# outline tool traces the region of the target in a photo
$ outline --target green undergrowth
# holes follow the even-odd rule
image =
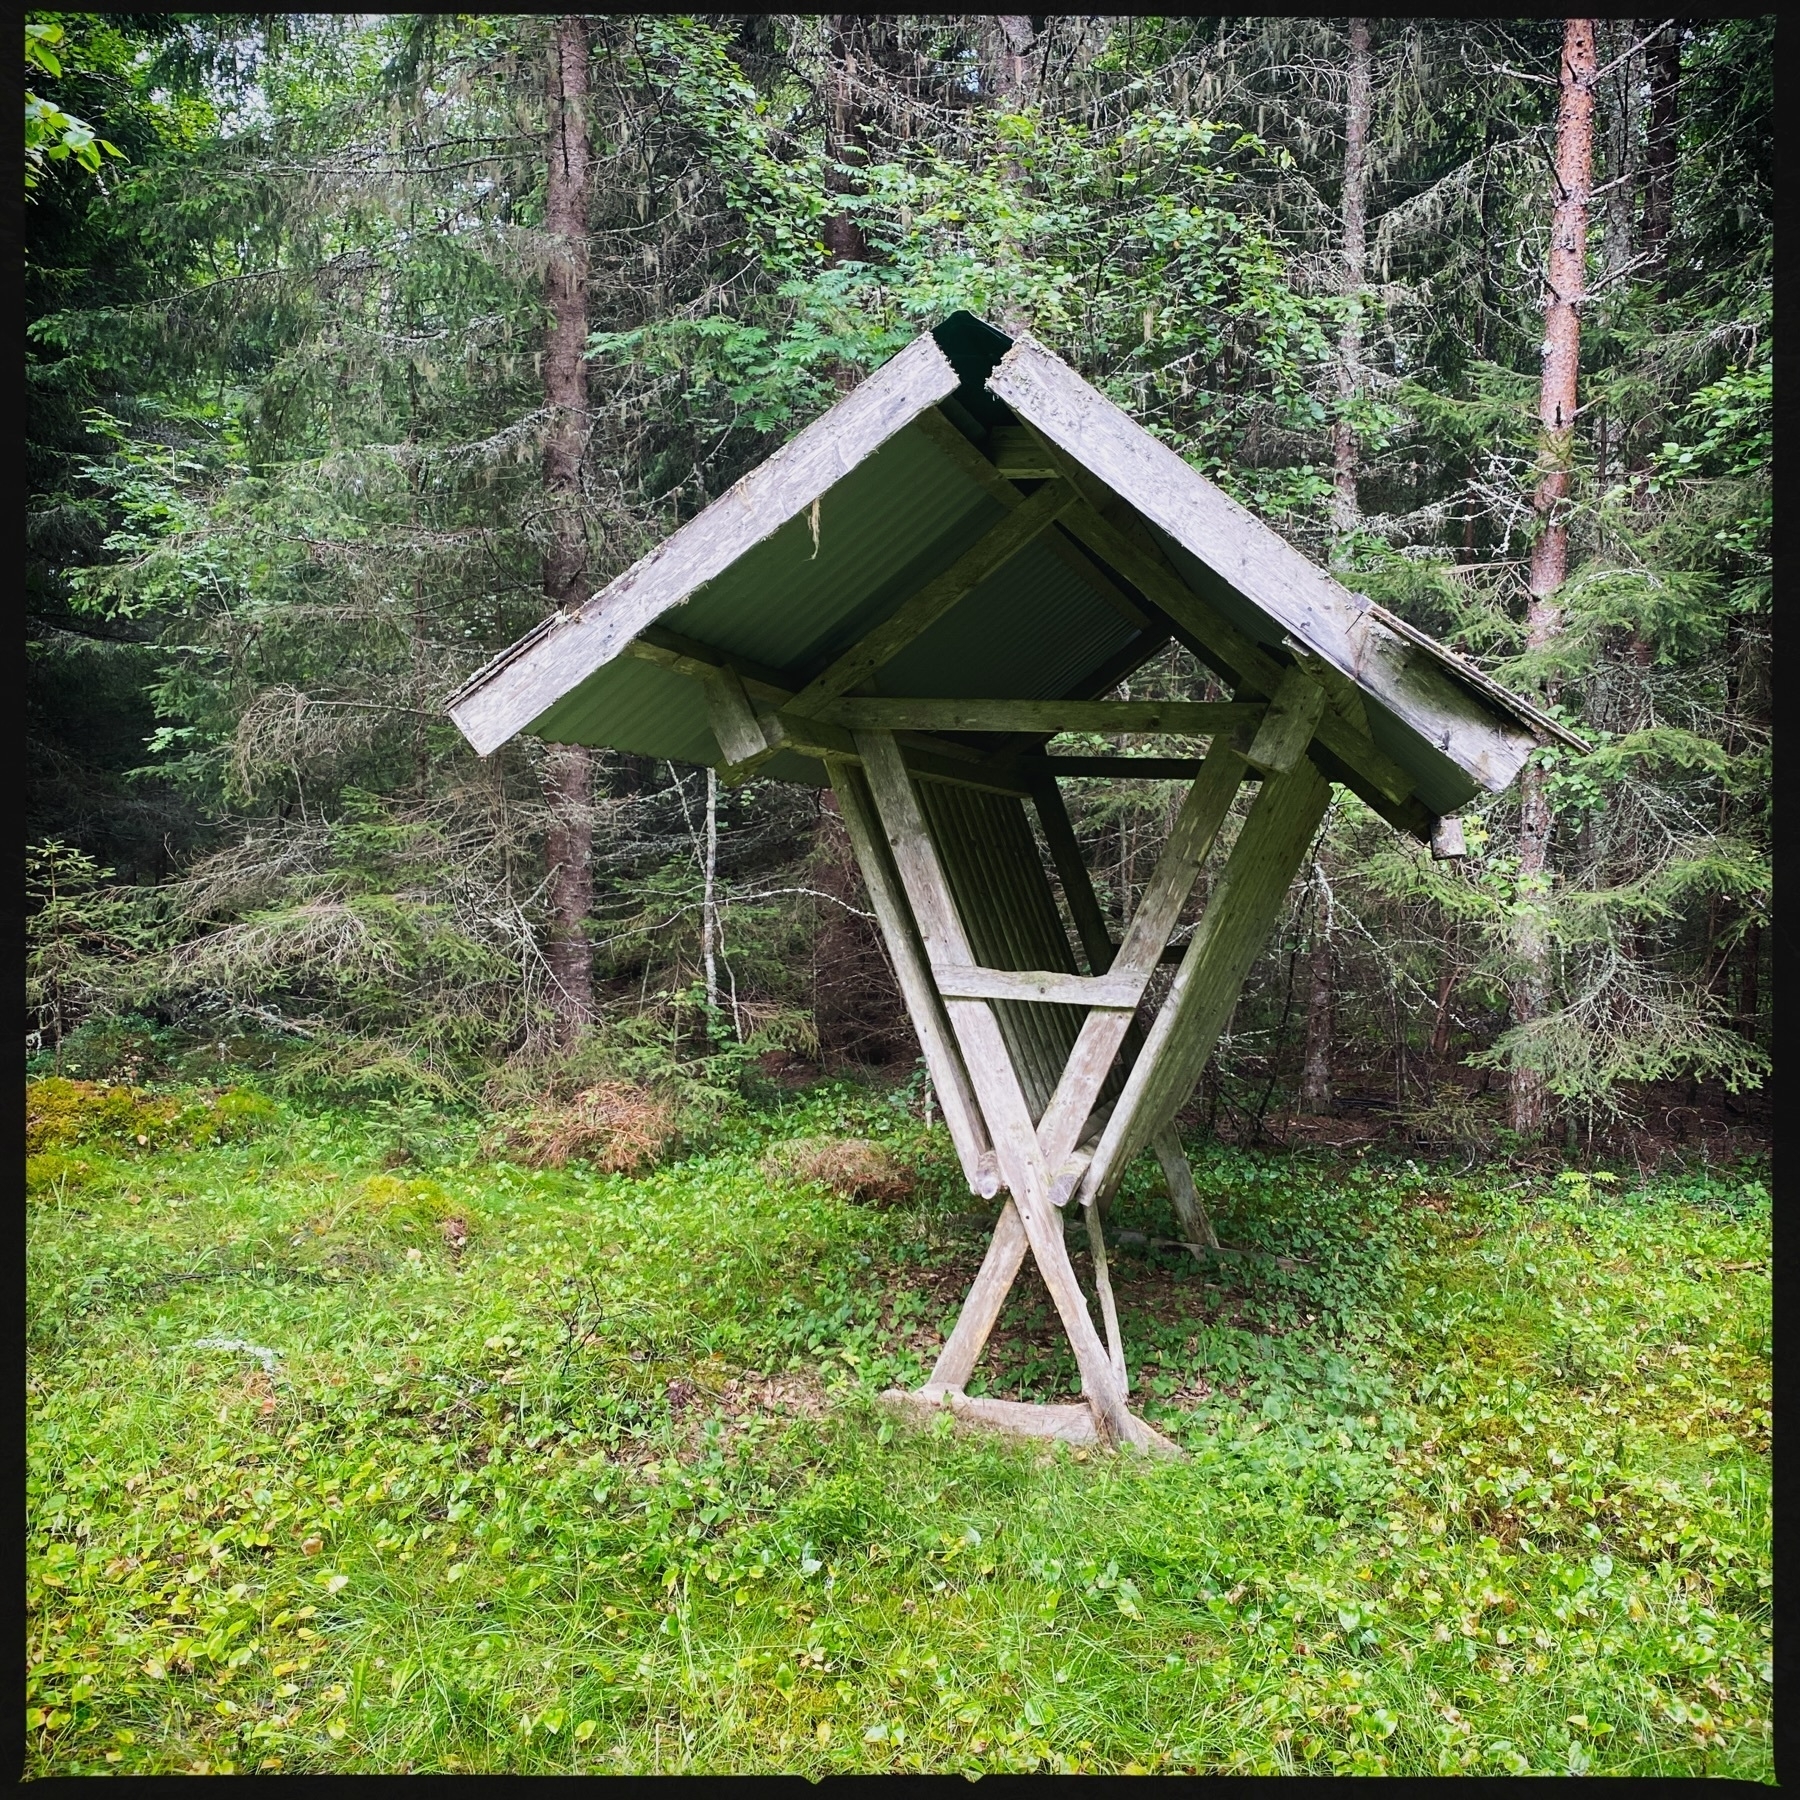
[[[1769,1196],[1752,1168],[1643,1182],[1194,1149],[1198,1183],[1232,1257],[1200,1267],[1150,1243],[1173,1228],[1146,1170],[1135,1171],[1108,1220],[1136,1406],[1190,1452],[1181,1463],[997,1441],[950,1425],[908,1429],[875,1403],[880,1388],[921,1380],[982,1254],[985,1223],[942,1139],[882,1100],[840,1087],[722,1127],[707,1153],[634,1179],[485,1159],[479,1120],[267,1109],[253,1133],[87,1136],[82,1179],[40,1181],[29,1200],[28,1772],[1165,1771],[1773,1775],[1769,1725]],[[1074,1392],[1040,1284],[1022,1277],[981,1369],[990,1391],[1043,1399]],[[781,1175],[772,1145],[837,1134],[885,1143],[912,1179],[908,1199],[872,1206]]]

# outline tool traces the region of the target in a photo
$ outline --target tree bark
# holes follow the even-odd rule
[[[828,194],[841,199],[856,192],[855,180],[849,169],[867,163],[867,144],[862,127],[861,111],[854,91],[858,75],[857,28],[868,29],[866,15],[832,15],[828,18],[830,89],[828,100],[825,183]],[[827,215],[820,231],[830,261],[869,261],[868,243],[854,212],[841,207]]]
[[[1330,890],[1324,889],[1319,908],[1309,957],[1307,1017],[1298,1110],[1305,1114],[1331,1113],[1335,1104],[1331,1068],[1331,1056],[1334,1034],[1335,995],[1333,982]]]
[[[548,162],[545,225],[552,241],[544,291],[549,318],[544,353],[545,403],[550,416],[542,464],[550,530],[543,575],[546,598],[558,609],[572,608],[586,598],[587,547],[582,510],[581,468],[589,429],[587,342],[588,225],[591,179],[587,113],[589,38],[584,15],[563,15],[552,29],[548,71]],[[584,746],[556,745],[548,751],[544,780],[551,821],[545,849],[549,866],[546,946],[559,1038],[567,1046],[576,1040],[592,1017],[592,968],[587,929],[592,897],[592,753]]]
[[[1646,49],[1649,93],[1644,152],[1644,201],[1641,231],[1643,252],[1648,260],[1650,278],[1660,289],[1666,286],[1669,271],[1668,247],[1672,226],[1678,138],[1678,100],[1681,69],[1680,25],[1677,21],[1658,33]]]
[[[1334,536],[1333,561],[1342,563],[1361,517],[1357,492],[1358,442],[1347,410],[1361,393],[1363,320],[1361,295],[1366,278],[1367,146],[1371,115],[1371,69],[1369,20],[1355,17],[1349,21],[1349,61],[1345,127],[1345,156],[1342,195],[1342,291],[1347,301],[1339,338],[1340,414],[1334,425],[1332,523]]]
[[[1529,558],[1527,649],[1542,650],[1561,633],[1564,618],[1556,596],[1567,574],[1569,497],[1578,391],[1579,311],[1586,289],[1586,233],[1591,180],[1597,22],[1591,19],[1565,20],[1554,155],[1555,187],[1539,406],[1541,472],[1533,502],[1539,529]],[[1510,997],[1515,1025],[1527,1025],[1548,1011],[1551,986],[1550,947],[1541,910],[1551,887],[1550,844],[1554,821],[1541,767],[1533,759],[1521,774],[1518,971]],[[1511,1127],[1523,1137],[1536,1137],[1544,1127],[1546,1096],[1542,1073],[1521,1063],[1511,1071]]]
[[[716,896],[718,833],[718,778],[716,769],[707,768],[702,909],[702,956],[709,1030],[719,1011],[719,993],[717,971],[718,918]]]

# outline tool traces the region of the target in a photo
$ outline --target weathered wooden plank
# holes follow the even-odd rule
[[[1193,1174],[1176,1130],[1170,1124],[1151,1136],[1151,1147],[1161,1167],[1183,1238],[1189,1242],[1217,1249],[1218,1241],[1213,1226],[1199,1197]],[[1090,1213],[1098,1212],[1099,1207],[1088,1207]]]
[[[1141,1428],[1131,1417],[1070,1265],[1058,1215],[1048,1200],[1049,1178],[1033,1122],[988,1002],[949,999],[943,1003],[991,1134],[1004,1179],[1077,1361],[1085,1392],[1103,1432],[1114,1442],[1141,1442]],[[932,966],[971,966],[974,962],[897,746],[885,733],[857,733],[857,743],[878,815]]]
[[[1466,842],[1461,819],[1453,814],[1439,818],[1431,839],[1431,852],[1434,859],[1445,860],[1463,857],[1467,854]]]
[[[1396,631],[1389,616],[1344,588],[1029,337],[1021,336],[990,376],[986,385],[1042,436],[1071,456],[1272,619],[1361,686],[1480,785],[1497,792],[1507,785],[1545,728],[1526,703],[1490,682],[1472,682],[1473,669],[1449,667],[1446,652],[1423,635]]]
[[[795,437],[569,616],[491,662],[452,698],[448,711],[479,754],[489,754],[616,655],[633,637],[807,507],[912,420],[956,390],[960,378],[928,332],[922,335]]]
[[[1020,505],[1026,497],[935,407],[915,419],[913,429],[930,438],[944,454],[989,494],[1010,508]],[[1067,567],[1140,630],[1150,623],[1147,613],[1057,527],[1052,527],[1043,540]]]
[[[1191,789],[1109,971],[1147,973],[1156,964],[1231,805],[1243,774],[1242,750],[1249,734],[1244,731],[1236,744],[1216,739]],[[1094,1099],[1125,1038],[1131,1017],[1109,1012],[1090,1012],[1039,1129],[1048,1162],[1059,1165],[1079,1140]]]
[[[1065,1442],[1082,1446],[1101,1445],[1092,1409],[1084,1404],[1033,1404],[983,1396],[969,1396],[956,1389],[940,1390],[934,1382],[918,1390],[885,1389],[878,1398],[886,1407],[920,1425],[946,1410],[959,1421],[1017,1437]],[[1132,1414],[1135,1447],[1157,1456],[1180,1459],[1186,1454],[1177,1444]]]
[[[710,671],[704,679],[709,723],[725,764],[734,765],[765,756],[769,749],[763,730],[739,675],[730,667],[720,667]]]
[[[1105,1329],[1108,1352],[1121,1389],[1129,1394],[1129,1382],[1115,1298],[1111,1283],[1100,1211],[1099,1207],[1087,1207],[1085,1211],[1090,1250],[1094,1266],[1096,1291],[1100,1300]]]
[[[1010,768],[1030,785],[1039,774],[1049,778],[1191,780],[1199,773],[1199,757],[1165,757],[1124,755],[1098,755],[1018,756],[993,766]]]
[[[1102,1136],[1078,1196],[1084,1205],[1111,1193],[1131,1156],[1170,1121],[1192,1088],[1231,1011],[1246,973],[1265,939],[1327,804],[1330,785],[1304,760],[1291,773],[1265,781]]]
[[[1062,483],[1043,488],[1011,512],[944,570],[860,639],[796,695],[790,706],[800,713],[818,712],[822,705],[871,676],[1046,529],[1076,498]]]
[[[1290,771],[1305,754],[1325,705],[1325,692],[1299,668],[1286,671],[1245,758],[1251,766],[1270,774],[1284,774]]]
[[[1097,974],[1110,970],[1116,949],[1060,791],[1049,770],[1031,776],[1033,801],[1070,911],[1071,918],[1091,971]]]
[[[1244,695],[1267,697],[1278,691],[1284,668],[1197,596],[1152,544],[1139,544],[1113,521],[1084,503],[1065,516],[1070,529],[1163,609],[1200,652]],[[1405,804],[1412,797],[1412,777],[1339,714],[1329,711],[1320,720],[1315,738],[1345,765],[1349,782],[1373,804]]]
[[[947,998],[1042,1002],[1084,1007],[1134,1010],[1140,1000],[1147,975],[1087,976],[1049,971],[1021,971],[987,968],[956,968],[934,967],[932,973],[941,994]]]
[[[621,656],[662,666],[695,680],[704,681],[722,668],[732,668],[751,699],[782,703],[790,696],[790,689],[778,683],[766,680],[758,672],[760,665],[737,662],[690,640],[680,640],[680,646],[652,640],[676,636],[672,633],[662,633],[654,627],[624,646]]]
[[[981,1267],[931,1373],[929,1386],[960,1389],[970,1377],[1029,1247],[1029,1240],[1017,1210],[1009,1196],[1000,1215]]]
[[[1050,461],[1034,434],[1022,426],[1000,426],[990,431],[986,445],[993,464],[1001,474],[1012,480],[1053,478],[1060,472]]]
[[[857,696],[836,699],[817,708],[817,716],[850,729],[915,730],[938,732],[1046,732],[1085,731],[1123,734],[1205,736],[1262,721],[1267,709],[1255,703],[1022,699],[871,698]]]
[[[933,984],[912,919],[886,850],[860,771],[835,758],[827,764],[836,798],[899,986],[920,1043],[930,1078],[971,1190],[986,1199],[999,1193],[1000,1179],[990,1134]]]

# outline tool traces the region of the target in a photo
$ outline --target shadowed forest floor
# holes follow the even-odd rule
[[[412,1116],[399,1136],[349,1112],[250,1109],[238,1139],[183,1148],[99,1137],[34,1159],[29,1218],[29,1772],[1089,1770],[1774,1775],[1770,1737],[1769,1198],[1759,1164],[1697,1166],[1676,1175],[1410,1163],[1379,1149],[1270,1153],[1197,1145],[1197,1180],[1224,1242],[1254,1254],[1204,1267],[1148,1247],[1172,1225],[1145,1164],[1113,1209],[1114,1269],[1137,1408],[1191,1453],[1177,1464],[904,1427],[875,1406],[876,1391],[922,1378],[982,1254],[988,1219],[955,1178],[946,1141],[876,1095],[836,1086],[721,1129],[706,1150],[639,1178],[494,1161],[469,1120]],[[1073,1395],[1073,1364],[1036,1276],[1021,1279],[972,1388],[1033,1399]],[[837,1136],[878,1143],[911,1191],[877,1206],[791,1176],[774,1145]]]

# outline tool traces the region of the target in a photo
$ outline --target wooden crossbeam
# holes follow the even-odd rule
[[[849,729],[918,730],[937,732],[1088,732],[1150,735],[1208,736],[1246,724],[1261,724],[1270,709],[1255,703],[1038,699],[889,698],[885,697],[842,697],[818,708],[816,716]]]
[[[1003,518],[944,570],[798,692],[791,705],[797,713],[816,713],[823,704],[870,677],[1045,530],[1078,496],[1059,482],[1043,488]]]
[[[1121,975],[1084,976],[1054,971],[1019,971],[981,967],[933,967],[932,972],[940,993],[947,998],[983,999],[1054,1003],[1094,1008],[1133,1011],[1141,998],[1147,976]]]
[[[1198,758],[1125,755],[1018,756],[989,767],[1010,769],[1033,788],[1037,777],[1168,780],[1183,779],[1191,782],[1198,772],[1200,762]]]

